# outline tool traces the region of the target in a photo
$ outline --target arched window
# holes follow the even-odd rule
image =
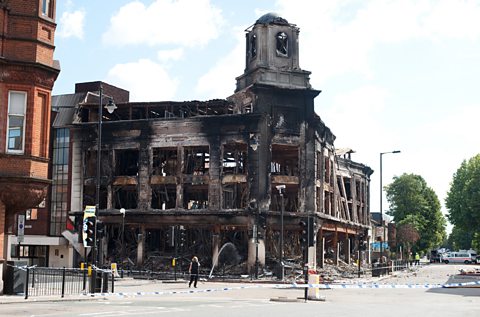
[[[253,34],[250,38],[250,55],[252,59],[256,57],[257,53],[257,39],[256,34]]]
[[[284,32],[278,32],[276,36],[276,51],[278,55],[283,56],[288,56],[288,37],[286,33]]]

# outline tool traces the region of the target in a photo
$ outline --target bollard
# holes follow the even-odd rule
[[[304,270],[305,284],[307,284],[304,290],[304,298],[305,302],[307,302],[308,296],[308,282],[309,278],[308,269],[308,264],[305,264],[304,266]]]
[[[30,268],[29,270],[28,265],[26,269],[26,273],[25,290],[25,299],[28,299],[28,293],[29,285],[28,287],[29,279],[29,274]]]
[[[87,270],[84,268],[82,268],[83,272],[83,291],[86,292],[87,275]]]
[[[320,300],[320,291],[318,287],[311,287],[313,288],[308,288],[308,299],[313,300]],[[309,272],[308,279],[308,284],[319,284],[320,282],[320,278],[318,274],[314,274]],[[317,273],[314,271],[313,271],[313,272]]]
[[[114,280],[114,275],[112,272],[112,279],[111,283],[112,281],[111,286],[111,292],[114,293],[114,282],[115,278]],[[123,273],[123,270],[122,271]]]
[[[66,269],[67,268],[63,267],[62,276],[62,281],[61,294],[61,298],[64,298],[65,290],[65,283],[66,273]]]
[[[90,281],[90,293],[93,294],[97,291],[95,291],[96,289],[96,270],[91,270]]]
[[[104,293],[108,293],[108,273],[106,272],[102,272],[102,283],[101,292]]]

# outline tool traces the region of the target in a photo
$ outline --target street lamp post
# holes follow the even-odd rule
[[[102,127],[103,119],[102,121],[103,113],[103,88],[100,84],[99,91],[98,118],[97,135],[98,135],[97,146],[97,155],[96,178],[96,186],[95,209],[95,214],[96,220],[98,220],[100,197],[101,170],[101,155],[102,133]],[[94,239],[92,249],[92,264],[97,265],[97,227],[97,221],[95,221]],[[117,108],[112,99],[110,98],[108,103],[105,107],[109,113],[113,113],[113,111]]]
[[[122,231],[121,243],[122,247],[121,252],[121,260],[122,266],[121,264],[122,270],[122,278],[123,276],[124,265],[125,255],[125,246],[124,244],[125,236],[124,232],[125,218],[126,211],[123,207],[122,209],[121,207],[120,212],[122,215]]]
[[[276,187],[281,197],[281,208],[280,227],[281,225],[280,232],[280,252],[279,256],[280,262],[280,271],[281,271],[280,275],[282,282],[284,279],[284,266],[283,262],[284,250],[284,202],[284,191],[286,187],[285,185],[278,185]]]
[[[386,231],[384,227],[383,214],[383,205],[382,207],[383,199],[383,186],[382,181],[383,183],[382,174],[382,159],[383,155],[388,154],[396,154],[402,152],[399,150],[394,150],[396,151],[385,152],[381,152],[380,155],[380,213],[381,217],[380,218],[381,224],[383,231],[383,239],[380,244],[380,261],[382,261],[383,257],[383,243],[385,242],[386,238]]]

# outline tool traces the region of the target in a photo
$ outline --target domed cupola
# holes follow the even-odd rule
[[[287,20],[274,13],[267,13],[258,19],[253,26],[249,27],[246,31],[246,67],[243,75],[237,78],[237,92],[255,83],[267,84],[287,88],[311,88],[309,81],[310,72],[301,70],[299,64],[299,28],[294,24],[289,23]]]
[[[271,12],[264,15],[257,20],[255,24],[271,24],[288,25],[288,21],[277,14],[272,12]]]

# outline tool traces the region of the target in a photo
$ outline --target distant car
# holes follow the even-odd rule
[[[443,254],[442,257],[442,262],[446,264],[451,263],[460,263],[469,264],[473,262],[471,254],[466,252],[448,252],[450,253]]]

